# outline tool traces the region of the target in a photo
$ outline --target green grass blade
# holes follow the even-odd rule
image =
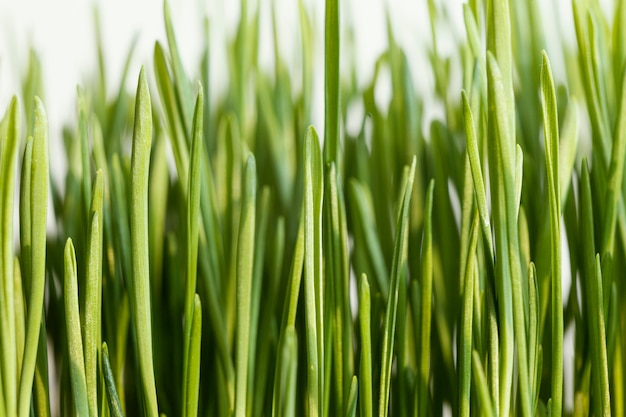
[[[481,406],[482,414],[487,417],[496,417],[496,412],[489,391],[487,379],[484,372],[479,354],[474,349],[472,356],[472,369],[479,400]]]
[[[552,389],[552,415],[557,416],[562,414],[563,380],[563,314],[561,284],[560,224],[561,214],[561,202],[559,178],[559,143],[558,118],[555,89],[550,65],[547,55],[544,50],[541,77],[541,93],[544,129],[546,165],[547,169],[551,232],[551,310],[552,342],[552,371],[551,375]]]
[[[609,168],[608,179],[608,184],[606,192],[606,204],[601,247],[603,256],[609,253],[613,253],[615,230],[616,230],[618,201],[621,194],[624,169],[624,161],[626,154],[626,69],[623,73],[621,98],[618,113],[617,126],[613,143]]]
[[[350,200],[356,212],[356,217],[363,231],[363,237],[362,241],[365,245],[367,249],[367,257],[371,263],[374,273],[375,284],[382,294],[384,299],[387,299],[389,288],[389,274],[380,241],[377,237],[375,219],[371,194],[367,188],[356,180],[351,179],[349,184]]]
[[[370,287],[366,275],[362,274],[359,283],[359,323],[361,339],[360,338],[361,347],[360,368],[359,375],[361,383],[359,385],[359,395],[360,417],[373,417],[373,413],[372,386],[373,382],[372,373],[372,347],[371,324],[371,310]]]
[[[201,358],[200,354],[202,331],[202,310],[200,297],[196,294],[194,298],[192,329],[189,345],[188,372],[188,379],[184,382],[187,387],[186,391],[187,395],[185,406],[185,415],[191,417],[197,417],[198,413],[198,398],[199,400]]]
[[[433,269],[432,226],[432,212],[434,189],[434,181],[431,181],[428,188],[425,206],[423,238],[421,253],[422,264],[421,289],[421,323],[420,327],[422,344],[420,350],[420,354],[418,367],[417,396],[417,400],[419,415],[427,415],[428,409],[428,402],[430,366],[430,343],[426,342],[431,340],[432,295]]]
[[[32,150],[30,195],[31,203],[31,253],[40,255],[32,258],[30,277],[31,281],[26,332],[24,359],[22,367],[19,391],[19,417],[27,417],[30,411],[31,396],[37,356],[43,311],[45,282],[47,214],[49,177],[48,162],[48,126],[47,117],[41,100],[35,96],[35,113]]]
[[[463,295],[463,306],[461,320],[462,331],[461,340],[460,369],[459,396],[459,415],[462,417],[469,417],[470,413],[471,387],[471,358],[473,349],[472,344],[473,317],[474,281],[478,268],[476,262],[476,250],[478,239],[478,217],[476,214],[470,230],[470,241],[468,249],[467,262],[465,270],[465,279]]]
[[[340,19],[339,14],[340,9],[339,4],[339,0],[325,0],[326,9],[325,22],[325,48],[324,52],[325,60],[325,118],[324,141],[324,158],[325,162],[334,162],[339,165],[339,128],[340,106],[340,34],[339,23]]]
[[[177,109],[176,93],[172,82],[165,55],[162,46],[157,42],[154,48],[154,57],[153,59],[156,82],[162,107],[165,113],[166,127],[171,144],[178,175],[181,184],[188,184],[189,151],[187,146],[184,126]],[[185,192],[187,188],[183,187]]]
[[[591,393],[594,397],[593,408],[596,415],[606,416],[611,414],[609,384],[609,376],[607,358],[607,341],[605,333],[605,315],[603,295],[602,272],[599,268],[598,261],[595,253],[593,220],[592,193],[589,172],[586,160],[582,160],[580,217],[582,241],[581,250],[583,258],[583,265],[584,279],[581,280],[583,285],[583,300],[590,315],[587,325],[587,329],[590,341],[591,359],[591,370],[593,377],[593,385]]]
[[[64,291],[65,310],[68,345],[70,376],[75,407],[77,415],[82,416],[89,416],[89,408],[86,381],[80,318],[79,312],[78,291],[76,260],[74,248],[72,240],[68,238],[65,247],[65,252],[64,256],[65,262]]]
[[[5,125],[0,133],[0,199],[0,226],[1,236],[0,240],[1,250],[0,258],[1,262],[0,273],[0,324],[2,329],[2,337],[0,343],[2,355],[2,361],[1,365],[5,406],[4,412],[8,415],[15,415],[17,411],[17,401],[16,389],[19,375],[16,363],[17,358],[15,312],[13,304],[14,296],[14,278],[13,220],[16,166],[19,141],[18,131],[19,123],[17,98],[13,97],[3,121]]]
[[[270,366],[267,360],[271,342],[268,336],[268,321],[263,315],[266,310],[260,306],[273,305],[274,298],[270,296],[270,292],[265,292],[266,298],[261,299],[264,295],[263,288],[272,285],[268,280],[264,280],[263,272],[268,238],[268,225],[271,207],[270,202],[271,195],[269,187],[265,186],[261,191],[257,207],[257,213],[255,237],[255,247],[251,294],[250,321],[250,339],[248,389],[248,409],[252,410],[252,415],[260,415],[260,407],[264,399],[268,378],[267,374]],[[260,339],[259,334],[264,335]]]
[[[106,343],[103,343],[101,351],[103,355],[102,359],[104,378],[107,399],[111,416],[112,417],[122,417],[124,416],[118,394],[112,369],[109,358],[108,348]]]
[[[498,153],[497,160],[501,185],[498,198],[503,199],[499,210],[503,210],[501,220],[504,224],[499,227],[502,250],[508,252],[501,257],[501,262],[510,274],[502,273],[502,279],[510,281],[514,337],[515,346],[517,350],[522,409],[525,416],[529,416],[531,407],[528,377],[527,349],[524,310],[524,302],[521,271],[517,217],[518,210],[515,186],[515,167],[516,163],[514,138],[510,113],[514,113],[508,101],[508,92],[505,87],[506,78],[492,54],[488,53],[489,96],[490,106],[494,106],[495,120],[495,131]],[[511,385],[504,378],[501,382],[501,413],[508,414]],[[510,326],[507,317],[503,327]],[[508,298],[502,302],[507,305]]]
[[[407,256],[408,234],[408,223],[410,200],[415,174],[416,159],[413,158],[402,197],[400,210],[398,214],[390,286],[390,290],[385,314],[381,364],[381,370],[379,400],[379,417],[387,417],[389,410],[390,384],[391,378],[397,310],[398,294],[400,290],[400,285],[405,272]],[[430,193],[432,202],[432,190]],[[427,338],[422,340],[431,340]]]
[[[102,305],[102,282],[103,208],[104,181],[102,171],[98,169],[93,188],[91,206],[91,217],[87,249],[87,274],[85,296],[85,306],[83,336],[85,366],[89,412],[91,416],[96,416],[98,412],[98,375],[101,339]]]
[[[184,316],[185,320],[183,374],[183,405],[182,416],[185,417],[188,402],[187,383],[187,374],[190,370],[188,361],[192,329],[192,322],[194,315],[195,296],[196,292],[198,249],[198,231],[199,225],[201,168],[204,138],[203,127],[203,92],[201,86],[198,93],[193,119],[193,128],[191,158],[191,165],[189,169],[189,179],[187,195],[186,231],[187,241],[186,253],[187,257],[186,270],[187,274],[185,296],[185,305]]]
[[[236,351],[235,417],[247,417],[247,393],[248,379],[250,338],[250,309],[253,267],[255,250],[254,246],[257,178],[256,173],[256,163],[254,157],[250,154],[246,162],[244,175],[241,212],[241,218],[239,224],[239,233],[237,253],[237,297],[236,336],[237,340]]]
[[[172,22],[169,4],[167,0],[164,0],[164,16],[165,26],[175,81],[175,86],[177,101],[177,105],[186,135],[188,135],[192,129],[190,125],[192,114],[192,97],[191,86],[187,77],[185,74],[177,44]]]
[[[280,342],[278,346],[279,350],[279,356],[277,359],[277,369],[274,382],[274,386],[272,412],[273,417],[295,417],[296,394],[297,356],[297,338],[294,326],[288,326],[285,330],[284,338]]]
[[[462,95],[465,123],[465,129],[467,140],[467,148],[473,181],[473,185],[477,204],[481,222],[482,235],[485,240],[490,258],[493,259],[494,255],[493,243],[491,231],[490,216],[488,209],[487,199],[480,158],[474,120],[467,95],[463,90]]]
[[[345,417],[356,417],[356,412],[358,400],[358,380],[356,374],[352,378],[350,388],[348,399],[346,404],[346,408]]]
[[[323,415],[324,381],[324,326],[323,319],[324,315],[322,277],[322,244],[321,237],[322,215],[323,177],[320,146],[317,133],[313,127],[309,127],[305,137],[304,156],[304,272],[305,308],[307,359],[307,407],[309,417],[316,417]]]
[[[131,169],[131,200],[130,227],[132,255],[132,270],[133,292],[130,296],[137,341],[141,379],[146,410],[149,417],[158,417],[158,409],[154,373],[151,320],[149,270],[148,225],[148,210],[147,203],[149,166],[152,137],[152,111],[147,81],[143,67],[139,76],[135,109],[135,122],[133,134]]]
[[[330,317],[330,323],[333,327],[333,392],[336,406],[335,415],[346,411],[345,396],[349,387],[347,383],[353,374],[351,329],[347,326],[351,325],[351,317],[349,297],[349,280],[348,247],[347,232],[345,222],[345,208],[339,175],[335,163],[331,162],[326,168],[325,187],[325,203],[323,221],[325,233],[324,245],[325,275],[326,281],[332,284],[327,287],[331,296],[329,301]]]
[[[609,384],[608,357],[607,350],[607,343],[604,312],[603,287],[602,270],[600,260],[600,256],[596,255],[595,277],[589,277],[593,282],[592,286],[593,290],[591,296],[595,298],[595,302],[590,303],[591,310],[595,316],[591,318],[590,323],[593,330],[591,336],[592,350],[596,351],[594,360],[592,372],[594,376],[594,384],[600,387],[599,391],[600,397],[595,399],[594,403],[599,403],[601,411],[597,414],[606,417],[611,416],[611,402]]]

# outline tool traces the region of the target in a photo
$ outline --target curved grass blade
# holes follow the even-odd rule
[[[82,416],[89,416],[89,407],[86,381],[80,318],[79,311],[78,290],[76,260],[74,248],[72,241],[69,237],[65,245],[64,258],[65,267],[64,282],[64,294],[68,347],[71,386],[77,415]]]
[[[556,416],[561,415],[562,409],[563,383],[563,310],[562,306],[560,236],[561,200],[559,178],[559,140],[557,107],[555,89],[549,60],[544,50],[541,77],[541,95],[544,129],[546,165],[547,169],[551,232],[551,298],[552,356],[552,370],[551,374],[552,392],[552,415]]]
[[[152,138],[152,111],[149,90],[143,66],[140,72],[136,96],[135,119],[133,137],[131,167],[131,205],[130,226],[131,236],[133,292],[130,296],[137,342],[141,380],[146,410],[149,417],[158,417],[158,409],[154,373],[151,320],[149,270],[148,225],[147,215],[148,211],[147,202],[150,153]]]
[[[399,287],[405,272],[407,256],[408,234],[408,224],[409,210],[411,195],[415,174],[416,162],[416,158],[414,157],[409,171],[401,202],[400,209],[397,220],[396,234],[389,295],[385,314],[381,365],[380,389],[379,396],[379,417],[387,417],[389,410],[390,384],[392,368],[395,328]],[[432,190],[430,193],[432,202]]]
[[[2,122],[3,126],[0,133],[0,230],[0,262],[0,328],[2,328],[2,336],[0,342],[2,357],[1,367],[4,393],[4,398],[7,416],[17,414],[16,390],[19,373],[16,365],[17,351],[15,312],[13,302],[15,297],[14,280],[13,218],[16,168],[19,140],[18,131],[19,123],[17,98],[13,97]]]
[[[108,348],[106,342],[104,342],[101,350],[103,355],[102,359],[104,378],[107,399],[111,416],[112,417],[122,417],[124,416],[118,394],[109,358]]]
[[[246,417],[247,411],[247,394],[249,361],[250,316],[250,310],[254,253],[254,246],[257,178],[256,177],[256,163],[254,157],[251,153],[247,159],[245,167],[242,198],[241,217],[239,224],[239,234],[237,252],[237,294],[236,337],[237,343],[236,348],[235,417]]]
[[[47,216],[48,194],[48,123],[43,104],[39,98],[35,96],[35,119],[34,124],[31,167],[30,203],[31,211],[31,254],[39,254],[31,259],[30,288],[24,358],[21,373],[19,392],[19,417],[27,417],[30,411],[32,391],[43,312],[45,281]]]

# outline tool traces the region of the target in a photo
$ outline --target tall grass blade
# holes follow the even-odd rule
[[[149,162],[152,139],[152,112],[149,91],[144,69],[142,67],[139,77],[135,110],[135,122],[133,134],[133,139],[131,169],[131,197],[130,228],[132,255],[132,268],[133,292],[130,296],[132,314],[137,341],[142,388],[146,410],[149,417],[158,417],[157,397],[154,378],[154,366],[153,361],[151,311],[149,271],[148,224],[148,209],[147,205]]]

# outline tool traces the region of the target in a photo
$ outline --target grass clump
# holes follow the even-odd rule
[[[135,95],[125,92],[134,40],[116,96],[108,97],[100,35],[95,89],[77,89],[77,125],[62,132],[68,164],[64,178],[49,179],[48,126],[41,95],[41,67],[33,53],[23,84],[24,111],[14,97],[0,124],[0,416],[232,416],[510,416],[624,416],[626,321],[620,302],[626,289],[620,273],[626,266],[626,184],[623,179],[626,138],[626,2],[616,2],[609,19],[596,0],[572,0],[576,45],[555,38],[561,49],[548,52],[537,2],[471,1],[463,6],[466,35],[447,56],[439,52],[436,25],[449,25],[439,3],[428,1],[433,43],[427,64],[435,79],[431,95],[445,109],[441,119],[424,119],[425,94],[417,92],[409,62],[388,21],[388,47],[378,59],[372,80],[363,89],[355,83],[355,62],[338,65],[345,47],[339,0],[326,0],[323,141],[311,124],[314,33],[309,9],[299,1],[302,73],[296,74],[284,63],[274,26],[274,72],[263,71],[258,64],[260,12],[242,1],[242,19],[228,49],[231,80],[225,98],[210,100],[208,38],[196,83],[182,63],[168,4],[163,5],[167,43],[155,43],[152,65],[140,71]],[[349,104],[360,101],[367,112],[357,135],[345,130]],[[391,74],[391,99],[387,108],[377,104],[375,92],[384,66]],[[564,57],[566,74],[554,75],[548,57],[556,53]],[[574,331],[573,357],[563,354],[566,329]],[[55,224],[47,224],[49,199]],[[12,223],[17,206],[19,229]]]

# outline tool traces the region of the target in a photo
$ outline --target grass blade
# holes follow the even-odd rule
[[[367,278],[364,273],[359,280],[359,319],[361,339],[360,338],[361,347],[360,370],[359,374],[361,382],[359,386],[360,393],[359,397],[360,411],[360,417],[373,417],[372,386],[373,382],[372,375],[372,347],[371,324],[371,311],[370,288]]]
[[[86,381],[80,318],[79,312],[78,291],[76,260],[74,248],[72,240],[68,238],[65,247],[65,272],[64,283],[66,324],[68,339],[68,349],[70,373],[70,377],[76,413],[80,416],[90,416]]]
[[[48,197],[48,126],[47,117],[41,100],[35,96],[35,113],[32,151],[30,197],[31,217],[31,252],[39,255],[31,260],[31,280],[27,322],[24,358],[21,373],[19,392],[19,417],[27,417],[30,411],[33,382],[37,356],[43,311],[45,282],[47,213]]]
[[[6,415],[15,415],[17,411],[16,394],[16,389],[19,376],[16,364],[17,355],[15,313],[13,302],[15,297],[14,280],[13,220],[16,166],[19,141],[18,134],[19,127],[17,98],[13,97],[3,121],[3,128],[0,134],[0,204],[0,223],[1,230],[0,247],[1,251],[0,256],[1,263],[0,272],[0,326],[3,330],[0,344],[2,355],[1,367],[4,393],[5,411]]]
[[[305,166],[304,171],[304,275],[306,332],[307,358],[307,407],[309,417],[316,417],[323,415],[324,381],[324,309],[322,279],[322,243],[321,238],[322,214],[323,176],[320,147],[317,133],[313,127],[309,127],[305,136],[304,157]]]
[[[559,178],[559,144],[558,117],[555,90],[549,60],[544,50],[541,77],[541,93],[544,128],[546,166],[548,171],[548,185],[550,212],[551,236],[551,291],[552,361],[552,371],[551,375],[552,381],[552,415],[557,416],[562,414],[563,380],[563,316],[561,284],[560,224],[561,212],[561,202]]]
[[[434,188],[434,181],[431,181],[427,192],[424,215],[424,225],[421,257],[422,261],[421,294],[421,341],[431,341],[432,294],[433,270],[432,225],[432,212]],[[427,415],[428,409],[428,401],[430,365],[430,343],[426,342],[422,342],[420,352],[417,388],[418,393],[417,398],[418,409],[419,411],[418,415],[422,416]]]
[[[239,233],[237,253],[237,306],[236,327],[237,335],[236,358],[235,417],[247,417],[247,393],[248,379],[250,338],[250,311],[252,280],[254,257],[254,246],[257,178],[256,177],[256,163],[254,157],[250,154],[246,162],[244,176],[241,213],[241,219],[239,223]]]
[[[460,410],[458,414],[462,417],[470,417],[471,383],[471,370],[472,342],[473,318],[474,278],[478,269],[476,262],[476,250],[478,238],[478,215],[475,215],[470,232],[470,243],[468,249],[467,262],[465,272],[465,279],[463,295],[463,306],[461,322],[462,327],[460,365],[459,401]]]
[[[339,0],[325,0],[326,9],[325,22],[325,48],[324,52],[325,60],[325,118],[324,141],[324,158],[325,162],[334,162],[338,165],[339,147],[339,126],[340,104],[340,59]]]
[[[101,341],[102,301],[102,283],[103,205],[104,183],[102,170],[98,170],[93,188],[91,206],[91,218],[87,250],[87,274],[85,296],[85,314],[83,334],[85,369],[89,410],[89,415],[98,416],[98,373]]]
[[[122,417],[124,416],[118,394],[109,358],[108,348],[106,343],[103,343],[102,347],[103,359],[102,361],[103,365],[104,378],[106,390],[106,394],[111,417]]]
[[[189,179],[187,197],[186,227],[187,245],[186,249],[187,259],[186,271],[187,275],[185,295],[185,307],[184,314],[185,320],[183,374],[183,405],[182,416],[185,417],[188,402],[187,381],[187,374],[191,369],[189,365],[190,345],[192,330],[192,322],[194,315],[197,274],[199,214],[200,208],[200,184],[201,178],[200,173],[202,160],[203,128],[203,92],[201,86],[198,93],[193,119],[193,128],[191,158],[191,165],[189,171]]]
[[[405,273],[407,254],[408,232],[408,219],[411,194],[414,180],[416,164],[416,159],[413,158],[402,197],[399,214],[397,219],[396,236],[394,247],[394,252],[390,285],[390,291],[385,314],[383,340],[379,400],[379,417],[387,417],[389,410],[390,384],[393,358],[395,329],[397,310],[398,294],[400,290],[400,284]],[[432,200],[432,190],[431,192],[431,202]],[[431,340],[428,338],[422,340]]]
[[[197,417],[198,413],[198,403],[200,384],[200,353],[202,333],[202,310],[200,297],[196,294],[194,298],[192,329],[189,349],[188,372],[188,379],[184,382],[187,386],[186,390],[187,396],[185,406],[185,415],[192,417]]]
[[[152,113],[149,90],[143,66],[139,76],[136,101],[131,166],[131,199],[130,228],[131,234],[133,292],[130,296],[137,342],[142,386],[146,410],[149,417],[158,417],[158,409],[154,373],[151,320],[149,269],[148,224],[148,211],[147,202],[150,153],[152,138]]]

